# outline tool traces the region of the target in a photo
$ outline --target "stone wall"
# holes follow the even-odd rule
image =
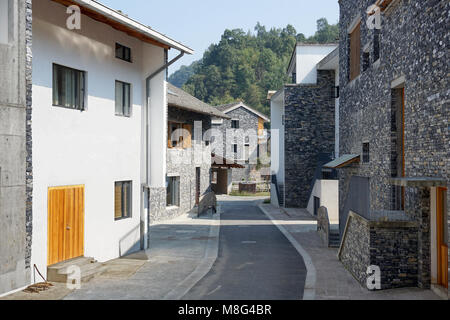
[[[308,204],[311,183],[318,165],[319,155],[323,153],[333,153],[335,146],[335,101],[331,94],[332,88],[335,84],[335,71],[324,71],[318,70],[318,76],[317,85],[286,85],[284,89],[285,93],[285,178],[285,206],[290,207],[297,207],[306,208]]]
[[[31,49],[32,33],[32,17],[31,0],[25,1],[9,1],[13,6],[8,10],[13,23],[9,32],[11,36],[8,44],[0,44],[0,295],[30,284],[31,265],[30,267],[32,235],[32,193],[31,116],[31,97],[32,53]]]
[[[230,153],[227,154],[226,135],[227,130],[232,130],[231,125],[232,119],[239,119],[239,129],[243,129],[243,132],[237,134],[236,139],[238,146],[238,150],[237,159],[241,159],[244,158],[244,133],[249,130],[253,130],[258,133],[258,116],[252,112],[242,107],[241,107],[227,113],[227,115],[232,118],[230,120],[224,119],[222,125],[213,125],[213,127],[219,130],[223,137],[223,145],[222,154],[229,159],[234,159],[234,154],[232,148]],[[261,176],[257,171],[256,164],[247,164],[243,161],[237,161],[246,168],[232,168],[232,182],[253,181],[260,180],[256,177]],[[250,153],[255,152],[256,154],[256,146],[251,147]]]
[[[340,170],[340,210],[342,211],[348,192],[348,182],[352,176],[362,176],[370,178],[370,211],[392,210],[394,202],[390,177],[397,174],[398,159],[396,159],[398,148],[392,144],[399,140],[393,136],[393,117],[396,98],[396,92],[392,89],[402,87],[405,91],[405,176],[410,177],[416,176],[443,177],[450,183],[450,131],[448,127],[449,103],[450,93],[448,81],[448,33],[450,1],[426,0],[420,2],[409,0],[395,0],[387,10],[382,14],[380,36],[380,59],[374,62],[375,31],[368,28],[366,24],[367,18],[366,9],[375,2],[371,0],[340,0],[340,154],[362,154],[362,144],[367,141],[370,145],[370,161],[366,163],[354,164],[347,168]],[[426,191],[408,188],[405,191],[405,212],[416,219],[419,224],[419,286],[429,287],[430,248],[428,239],[430,234],[429,196],[423,195]],[[349,38],[348,29],[357,18],[361,17],[361,62],[364,49],[370,53],[368,68],[352,81],[349,80]],[[450,205],[450,197],[447,193],[447,204]]]
[[[321,207],[318,209],[317,222],[317,230],[319,235],[326,246],[329,246],[329,237],[330,225],[327,208],[325,207]]]
[[[339,258],[344,265],[360,283],[363,287],[367,287],[367,270],[369,266],[379,266],[381,273],[381,289],[388,289],[404,287],[414,287],[418,285],[419,256],[418,245],[418,224],[414,221],[374,221],[365,219],[351,211],[348,222],[347,227],[339,254]]]
[[[183,110],[169,106],[168,111],[168,120],[192,125],[192,147],[185,149],[167,149],[167,177],[180,177],[180,206],[176,207],[166,208],[165,196],[164,199],[164,210],[159,210],[161,214],[157,217],[153,217],[153,222],[157,221],[169,219],[190,211],[195,207],[196,185],[196,167],[200,168],[200,198],[211,191],[211,150],[210,146],[206,146],[203,136],[205,132],[211,128],[211,117]],[[202,121],[202,130],[198,140],[195,140],[194,128],[194,121]]]

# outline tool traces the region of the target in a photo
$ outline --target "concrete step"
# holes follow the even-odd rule
[[[81,276],[81,282],[87,282],[97,275],[105,271],[105,267],[100,263],[98,263],[95,259],[91,258],[82,257],[63,262],[55,265],[49,266],[47,270],[47,277],[48,281],[53,282],[66,283],[69,275],[69,268],[72,266],[76,266],[80,268]]]

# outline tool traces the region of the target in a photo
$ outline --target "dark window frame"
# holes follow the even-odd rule
[[[181,197],[180,193],[181,185],[181,181],[180,176],[170,176],[166,177],[167,184],[166,193],[166,207],[180,207],[180,201],[181,201],[180,197]],[[169,187],[173,187],[173,181],[176,181],[176,186],[174,187],[178,189],[174,191],[176,192],[175,200],[176,204],[172,203],[172,196],[173,198],[172,189]],[[169,193],[170,195],[170,202],[169,199]]]
[[[114,216],[115,221],[118,221],[132,218],[132,202],[133,188],[133,184],[131,180],[129,181],[116,181],[114,187],[115,185],[114,193],[116,188],[119,185],[121,188],[121,217],[116,217]],[[128,198],[126,202],[127,206],[124,205],[125,201],[125,195],[124,188],[127,184],[129,187]],[[127,213],[124,211],[128,211],[128,215],[124,214]],[[116,208],[114,208],[114,213],[116,212]],[[115,197],[113,201],[116,201]]]
[[[374,63],[380,59],[381,57],[381,30],[376,28],[374,29],[373,48],[373,61]]]
[[[362,154],[362,162],[366,164],[369,163],[370,163],[370,143],[368,142],[364,142],[362,147],[363,151]]]
[[[131,84],[123,81],[117,80],[115,82],[115,115],[118,116],[127,117],[131,117],[132,113],[132,103],[131,98],[132,88]],[[118,112],[117,90],[117,84],[121,85],[122,93],[122,103],[120,112]],[[128,113],[127,115],[125,111],[126,105],[125,107],[126,90],[128,90]]]
[[[127,62],[132,63],[133,61],[132,62],[131,48],[126,46],[119,43],[116,43],[115,46],[115,56],[116,58]]]
[[[235,119],[231,120],[231,128],[234,129],[239,129],[240,127],[240,121],[238,119]]]
[[[82,111],[86,111],[86,73],[85,71],[69,67],[55,63],[53,63],[52,68],[52,106],[74,110]],[[63,77],[62,71],[69,71],[74,73],[79,76],[78,81],[73,82],[75,83],[79,82],[77,87],[75,89],[76,93],[79,94],[78,99],[76,96],[75,99],[76,103],[71,106],[64,104],[67,99],[67,95],[65,91],[64,84],[67,79]],[[55,91],[56,87],[59,90]]]

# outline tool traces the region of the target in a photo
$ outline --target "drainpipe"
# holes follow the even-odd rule
[[[146,141],[145,145],[146,153],[145,159],[146,163],[146,169],[145,184],[142,185],[142,190],[143,194],[141,198],[140,227],[140,249],[145,251],[145,232],[146,228],[145,223],[145,217],[144,200],[147,195],[147,200],[148,210],[150,210],[150,198],[149,165],[149,144],[150,140],[149,137],[149,118],[150,96],[150,84],[151,80],[161,72],[168,69],[168,67],[180,59],[185,53],[184,51],[180,51],[182,52],[169,62],[167,62],[167,57],[164,65],[159,68],[149,76],[146,79],[146,98],[145,119]],[[148,225],[150,222],[148,220]]]

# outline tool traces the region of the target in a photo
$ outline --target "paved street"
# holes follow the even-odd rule
[[[185,295],[183,299],[198,300],[208,299],[217,300],[228,300],[251,299],[264,300],[277,299],[290,300],[302,298],[306,275],[306,268],[302,258],[296,250],[286,238],[258,207],[255,201],[243,198],[233,201],[229,200],[222,202],[221,224],[219,246],[219,255],[210,272],[201,280]]]

